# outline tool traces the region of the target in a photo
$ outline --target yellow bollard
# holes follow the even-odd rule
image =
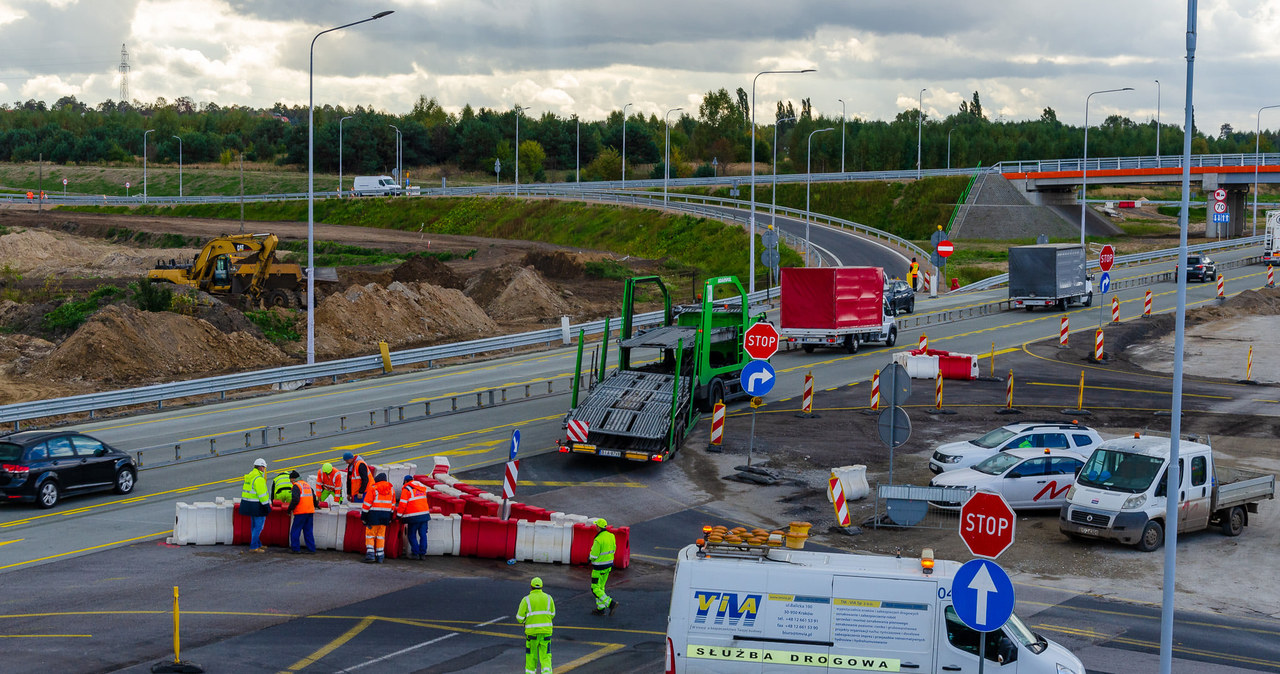
[[[178,586],[174,586],[173,591],[173,639],[174,661],[165,663],[158,663],[152,666],[151,672],[174,673],[178,672],[189,673],[201,673],[205,670],[199,665],[189,662],[183,662],[180,657],[180,615],[179,592]]]
[[[392,366],[388,344],[384,341],[380,341],[379,344],[384,372],[385,373],[392,373]]]
[[[1084,380],[1084,371],[1082,370],[1080,374],[1079,386],[1078,393],[1078,399],[1077,410],[1083,410]]]
[[[994,367],[995,345],[994,340],[991,345],[990,364],[990,376],[994,379]]]

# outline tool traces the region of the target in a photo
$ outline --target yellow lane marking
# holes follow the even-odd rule
[[[1157,621],[1161,619],[1160,613],[1151,613],[1147,614],[1109,609],[1076,606],[1072,606],[1067,609],[1074,612],[1085,612],[1124,618],[1132,618],[1150,621]],[[1271,627],[1267,628],[1230,627],[1232,630],[1257,633],[1267,635],[1280,635],[1280,630]],[[1221,625],[1217,622],[1193,620],[1179,618],[1177,622],[1181,624],[1222,629]],[[1161,608],[1158,603],[1125,598],[1117,600],[1123,602],[1147,607],[1153,610]],[[1240,615],[1232,617],[1236,620],[1273,624],[1274,620],[1270,618],[1258,618]],[[1051,603],[1019,600],[1018,603],[1049,608],[1058,608],[1063,606],[1056,603]]]
[[[615,652],[624,648],[624,644],[608,644],[591,653],[583,656],[563,665],[558,666],[556,669],[561,672],[567,672],[599,659],[611,653]]]
[[[648,488],[648,485],[635,482],[613,482],[571,481],[520,481],[519,486],[579,487],[609,487],[632,488]],[[464,480],[467,484],[478,486],[494,486],[501,485],[503,481],[495,480]]]
[[[1042,624],[1038,624],[1037,628],[1079,636],[1105,639],[1108,642],[1157,650],[1161,647],[1158,642],[1137,639],[1119,635],[1112,636],[1106,635],[1099,635],[1091,630],[1086,630]],[[1232,653],[1189,648],[1182,646],[1174,645],[1173,650],[1177,653],[1262,666],[1269,667],[1274,667],[1280,664],[1273,661],[1237,655]]]
[[[172,533],[172,529],[157,533],[93,546],[69,552],[61,553],[36,559],[0,566],[0,570],[22,566],[48,560],[55,559],[94,550],[123,544],[137,541],[155,538]]]
[[[26,539],[17,539],[13,540],[1,542],[0,541],[0,546],[8,545],[9,544],[21,542],[25,540]]]
[[[353,450],[358,449],[375,444],[377,444],[377,440],[372,442],[359,443],[348,445],[339,446],[335,446],[331,449],[336,450]]]
[[[285,672],[297,672],[315,663],[346,643],[373,624],[375,617],[369,616],[363,619],[344,633],[311,654],[299,660],[285,670]]]
[[[1085,390],[1099,390],[1123,392],[1131,392],[1152,394],[1159,395],[1171,395],[1171,391],[1162,391],[1113,387],[1093,386],[1085,385]],[[1075,389],[1079,388],[1078,384],[1068,383],[1028,382],[1028,385],[1037,386],[1059,387]],[[1234,398],[1227,396],[1188,393],[1184,392],[1183,397],[1195,397],[1228,400],[1233,400]]]
[[[356,444],[357,445],[340,446],[336,446],[326,450],[274,460],[274,462],[281,462],[307,458],[324,454],[334,451],[338,451],[366,447],[371,445],[378,444],[378,440],[373,442]]]
[[[631,558],[639,558],[668,563],[676,561],[676,557],[663,557],[646,555],[633,552],[629,553]]]
[[[238,433],[242,433],[249,432],[266,428],[265,426],[256,426],[247,428],[199,436],[181,439],[177,442],[189,442],[193,441]]]
[[[10,635],[4,634],[0,634],[0,638],[92,638],[92,635],[84,634],[16,634]]]

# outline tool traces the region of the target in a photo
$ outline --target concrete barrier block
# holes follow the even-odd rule
[[[444,555],[458,556],[460,552],[461,532],[461,516],[456,514],[446,515],[432,514],[427,537],[427,554],[435,556]]]
[[[847,501],[861,500],[869,494],[869,487],[866,477],[866,466],[861,464],[832,468],[832,474],[839,478],[843,492]],[[833,501],[833,496],[828,486],[827,495],[829,501]]]

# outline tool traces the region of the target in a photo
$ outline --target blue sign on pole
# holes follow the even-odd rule
[[[1230,213],[1213,213],[1213,223],[1223,224],[1230,223]]]
[[[510,444],[509,461],[516,461],[520,442],[520,431],[517,429],[512,432]]]
[[[976,559],[962,565],[955,574],[951,588],[953,606],[963,623],[978,632],[987,632],[999,629],[1006,623],[1012,614],[1015,602],[1014,589],[1008,574],[999,566],[990,560]]]
[[[1108,272],[1103,272],[1100,279],[1100,285],[1102,294],[1106,294],[1110,290],[1111,284],[1111,278]]]
[[[776,374],[774,369],[766,360],[753,360],[744,367],[740,376],[741,386],[751,396],[764,396],[770,392],[776,382]]]

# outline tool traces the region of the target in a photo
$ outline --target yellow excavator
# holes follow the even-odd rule
[[[159,261],[147,277],[150,282],[169,282],[181,286],[194,288],[239,304],[244,308],[273,307],[291,308],[305,306],[306,276],[298,264],[279,261],[275,254],[280,239],[274,234],[237,234],[217,237],[206,244],[190,263],[175,260]]]

